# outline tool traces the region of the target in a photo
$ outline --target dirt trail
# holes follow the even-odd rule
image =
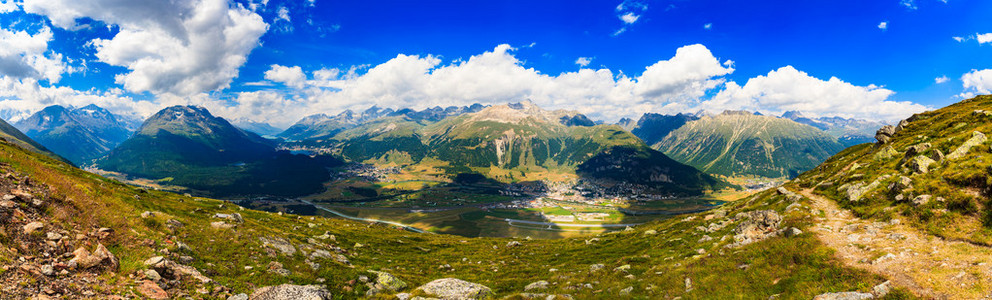
[[[811,199],[815,209],[825,214],[814,214],[817,223],[812,230],[824,243],[837,251],[837,255],[846,265],[871,271],[889,278],[895,285],[907,288],[923,298],[936,299],[992,299],[992,248],[975,245],[963,242],[947,241],[937,237],[923,234],[907,225],[877,222],[859,219],[849,211],[839,208],[835,202],[814,194],[809,190],[801,190],[800,194]]]

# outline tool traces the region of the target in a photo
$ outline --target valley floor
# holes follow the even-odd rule
[[[942,299],[992,299],[992,248],[964,242],[946,240],[930,235],[923,234],[907,225],[896,222],[874,222],[857,218],[849,211],[839,208],[835,202],[813,193],[809,190],[801,190],[800,194],[811,199],[813,208],[822,212],[815,220],[813,230],[823,243],[837,251],[836,256],[846,265],[885,276],[898,286],[904,287],[925,298]]]

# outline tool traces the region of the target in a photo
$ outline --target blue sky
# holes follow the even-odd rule
[[[0,0],[0,45],[10,45],[0,55],[0,117],[15,120],[51,104],[84,105],[94,103],[124,114],[145,116],[169,104],[197,104],[231,119],[246,118],[285,127],[306,114],[369,107],[417,107],[494,103],[530,99],[547,108],[575,109],[607,122],[649,111],[668,113],[703,110],[744,109],[773,113],[796,109],[813,116],[836,115],[892,121],[926,109],[937,108],[992,89],[992,40],[991,1],[971,0],[797,1],[384,1],[175,0],[174,5],[160,1]]]

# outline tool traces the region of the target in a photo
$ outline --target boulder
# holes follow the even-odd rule
[[[213,218],[217,218],[229,220],[238,223],[243,223],[244,221],[243,217],[238,213],[228,214],[227,214],[218,213],[213,216]]]
[[[40,222],[34,221],[36,222],[31,222],[27,224],[22,227],[24,234],[31,234],[36,231],[40,229],[44,228],[45,225],[41,222]]]
[[[926,204],[929,203],[932,197],[931,195],[919,195],[912,200],[912,205],[918,207]]]
[[[919,155],[907,161],[906,166],[915,173],[925,174],[929,172],[929,166],[937,162],[926,156]]]
[[[119,261],[112,253],[101,244],[98,244],[97,248],[91,253],[83,247],[77,248],[73,253],[75,257],[68,262],[69,266],[74,266],[79,269],[87,269],[95,267],[99,265],[105,265],[113,269],[117,269],[119,266]]]
[[[375,288],[382,290],[393,292],[399,291],[407,287],[407,283],[398,278],[391,274],[384,272],[372,271],[368,272],[375,274],[376,278],[374,284]]]
[[[540,290],[544,290],[548,289],[549,285],[548,281],[541,280],[541,281],[534,282],[524,287],[524,291]]]
[[[903,130],[909,125],[909,121],[907,120],[901,120],[895,128],[894,133],[897,133]]]
[[[872,290],[872,295],[876,297],[877,298],[882,298],[889,294],[891,290],[891,283],[890,281],[886,281],[882,283],[873,287]]]
[[[137,291],[147,298],[154,299],[169,299],[169,295],[163,289],[153,282],[149,280],[145,280],[137,287]]]
[[[283,285],[262,287],[255,290],[249,298],[252,300],[322,300],[333,299],[331,294],[325,287],[314,285],[308,285],[304,286],[300,285],[282,284]]]
[[[974,131],[972,134],[972,137],[967,140],[960,146],[954,150],[954,151],[947,155],[947,159],[952,160],[957,159],[962,157],[968,153],[972,147],[982,144],[987,140],[987,137],[982,133],[978,131]]]
[[[282,238],[268,238],[260,237],[259,239],[263,244],[263,246],[273,248],[279,251],[284,255],[291,256],[295,254],[297,250],[293,245],[286,240]]]
[[[881,128],[876,132],[875,137],[879,144],[885,144],[889,142],[891,138],[896,132],[895,127],[891,125],[886,125]]]
[[[854,292],[840,292],[838,293],[828,293],[819,295],[814,297],[813,300],[854,300],[873,299],[874,297],[873,295],[868,293]]]
[[[793,227],[790,227],[784,231],[784,235],[787,237],[792,237],[801,235],[803,232],[797,228]]]
[[[727,245],[726,247],[734,248],[739,247],[758,241],[777,235],[779,233],[778,227],[782,220],[781,216],[773,210],[764,210],[760,211],[754,211],[743,213],[738,213],[733,219],[740,222],[734,230],[734,237],[735,242]]]
[[[492,298],[494,294],[491,289],[483,285],[477,284],[454,278],[445,278],[432,281],[417,288],[427,294],[446,300],[458,300],[481,299]]]

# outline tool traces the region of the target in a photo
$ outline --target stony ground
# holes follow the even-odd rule
[[[839,208],[835,202],[814,194],[809,190],[802,190],[801,194],[812,200],[814,212],[821,212],[816,220],[815,234],[826,244],[837,251],[837,255],[846,265],[867,270],[887,277],[897,286],[905,287],[921,297],[937,299],[992,299],[992,248],[958,241],[949,241],[925,234],[895,220],[888,223],[875,222],[859,219],[846,210]]]

